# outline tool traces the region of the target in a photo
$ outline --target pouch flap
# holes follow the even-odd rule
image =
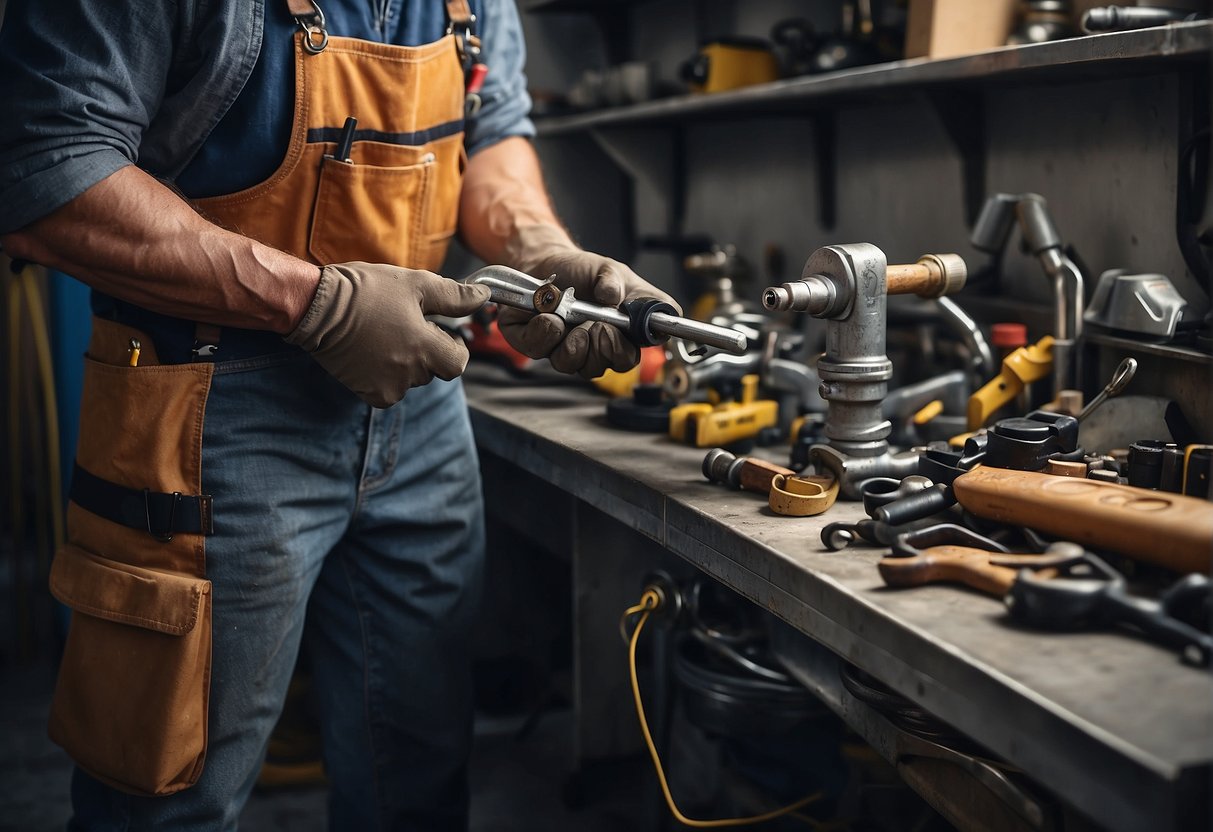
[[[177,636],[184,635],[193,629],[198,619],[203,596],[210,592],[211,584],[207,580],[137,567],[100,557],[68,543],[55,554],[50,575],[50,590],[57,599],[79,613]]]

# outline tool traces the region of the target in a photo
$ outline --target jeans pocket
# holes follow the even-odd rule
[[[102,557],[69,543],[56,553],[49,583],[55,597],[74,611],[51,710],[49,733],[89,774],[118,789],[140,795],[167,795],[189,787],[200,777],[205,756],[211,657],[211,584],[208,580],[172,572],[143,568]]]

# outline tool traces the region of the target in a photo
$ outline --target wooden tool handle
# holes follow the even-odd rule
[[[982,466],[959,477],[953,482],[953,491],[961,506],[980,517],[1025,526],[1085,545],[1103,548],[1181,572],[1208,573],[1213,562],[1213,503],[1195,498],[1110,483]]]
[[[796,472],[782,466],[760,459],[751,457],[745,459],[740,469],[739,476],[740,489],[763,494],[769,494],[772,486],[772,481],[777,474],[787,477],[794,476]]]
[[[922,550],[923,554],[915,557],[886,557],[879,562],[878,568],[882,578],[889,586],[906,587],[945,582],[961,583],[983,592],[1000,597],[1008,593],[1016,578],[1017,569],[990,564],[990,558],[994,553],[969,547],[950,545],[941,545]]]
[[[939,254],[937,255],[925,255],[914,264],[898,265],[889,265],[886,270],[886,293],[890,295],[903,294],[915,294],[925,298],[935,298],[958,291],[966,283],[967,273],[964,261],[956,254]]]

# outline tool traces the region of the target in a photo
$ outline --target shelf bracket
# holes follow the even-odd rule
[[[927,96],[941,121],[960,158],[962,169],[962,190],[965,218],[970,227],[974,224],[985,200],[987,189],[987,164],[986,107],[984,95],[979,91],[950,90],[946,91],[928,91]]]

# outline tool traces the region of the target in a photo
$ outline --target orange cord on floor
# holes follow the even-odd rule
[[[665,800],[674,817],[683,824],[695,828],[715,828],[732,827],[759,823],[790,815],[816,828],[822,828],[826,826],[806,816],[794,813],[805,806],[818,800],[823,796],[822,791],[815,792],[785,807],[759,815],[742,818],[707,820],[699,820],[686,817],[677,806],[671,793],[664,770],[647,722],[641,697],[637,673],[636,651],[640,634],[651,613],[661,605],[662,599],[653,589],[646,589],[639,604],[632,606],[625,611],[621,620],[621,633],[626,634],[626,623],[631,616],[639,614],[639,619],[629,639],[629,664],[632,690],[637,713],[643,736],[654,765]]]

